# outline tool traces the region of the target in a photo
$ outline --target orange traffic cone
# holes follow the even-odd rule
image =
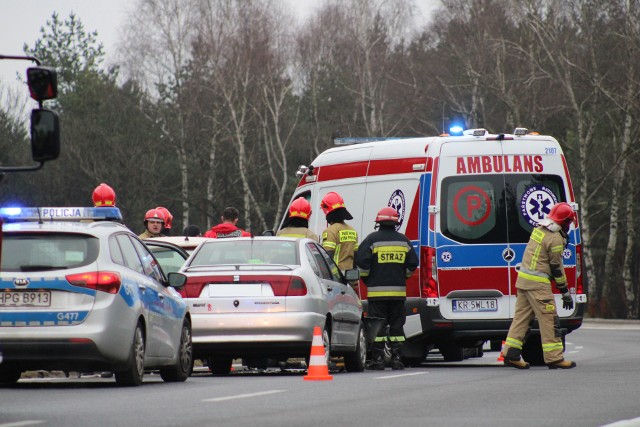
[[[321,327],[316,326],[314,329],[309,365],[307,371],[307,375],[302,379],[307,380],[332,380],[333,376],[329,375],[324,346],[322,339]]]
[[[504,357],[503,350],[504,352],[505,341],[502,341],[501,351],[498,358],[497,359],[498,362],[504,362]]]

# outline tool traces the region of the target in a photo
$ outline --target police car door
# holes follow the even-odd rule
[[[437,205],[438,211],[435,238],[441,315],[447,319],[506,319],[511,317],[511,303],[510,268],[515,262],[515,254],[509,244],[509,227],[505,197],[509,190],[505,189],[502,140],[474,139],[463,138],[443,143],[438,161]]]

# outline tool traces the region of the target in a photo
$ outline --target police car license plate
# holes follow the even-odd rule
[[[8,292],[0,292],[0,307],[49,307],[51,304],[51,291],[10,291]]]
[[[453,312],[493,312],[498,310],[498,304],[496,299],[470,299],[458,300],[454,299],[452,302],[452,308]]]

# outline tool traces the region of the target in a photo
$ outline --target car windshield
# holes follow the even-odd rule
[[[204,243],[189,265],[191,266],[237,264],[270,264],[299,265],[296,247],[296,242],[292,241],[276,240],[269,240],[249,239],[240,241],[234,240],[217,239]]]
[[[2,255],[0,271],[42,271],[74,268],[90,264],[97,259],[99,244],[98,239],[92,236],[80,234],[50,233],[5,233],[2,240]]]

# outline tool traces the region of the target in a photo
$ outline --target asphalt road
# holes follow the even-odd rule
[[[457,363],[446,363],[433,353],[422,366],[401,371],[367,371],[363,373],[334,373],[331,381],[304,381],[304,371],[235,372],[225,377],[215,377],[203,372],[197,373],[184,383],[166,384],[156,375],[146,375],[144,385],[136,388],[118,388],[113,380],[98,377],[21,379],[14,387],[0,389],[0,427],[47,426],[195,426],[329,426],[346,425],[350,427],[395,426],[600,426],[612,424],[616,427],[640,426],[640,322],[595,322],[591,321],[567,337],[566,358],[577,361],[577,368],[563,371],[537,367],[524,371],[503,367],[496,359],[499,353],[486,351],[482,358],[473,358]]]

